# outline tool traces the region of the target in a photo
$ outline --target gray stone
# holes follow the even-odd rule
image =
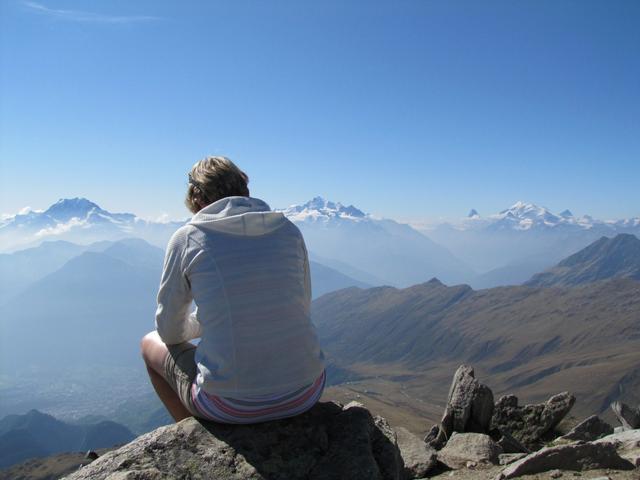
[[[482,464],[486,465],[499,463],[499,455],[503,453],[501,449],[488,435],[477,433],[454,433],[443,449],[438,452],[438,461],[450,468],[455,470],[465,468],[468,462],[474,462],[478,465]]]
[[[495,406],[492,421],[492,428],[496,428],[503,432],[507,432],[530,450],[536,450],[542,446],[542,440],[545,435],[552,431],[571,409],[575,402],[575,397],[567,392],[563,392],[552,397],[544,403],[531,405],[519,406],[517,397],[509,395],[500,398]]]
[[[507,465],[512,463],[523,458],[528,455],[525,453],[504,453],[499,455],[499,464],[502,465]]]
[[[448,437],[440,426],[441,425],[434,425],[427,434],[424,438],[424,442],[432,448],[436,449],[440,449],[447,443]]]
[[[613,443],[621,457],[628,460],[637,467],[640,467],[640,429],[634,429],[612,434],[597,440],[593,443]]]
[[[528,454],[532,452],[523,445],[516,439],[506,431],[502,431],[498,429],[492,429],[489,434],[492,438],[502,449],[506,453],[521,453]]]
[[[455,373],[451,384],[445,409],[440,424],[433,427],[425,438],[425,442],[435,449],[441,449],[454,432],[462,433],[469,432],[485,433],[489,431],[494,405],[493,393],[487,386],[482,384],[475,378],[474,369],[467,365],[461,365]]]
[[[620,457],[617,452],[614,444],[610,443],[580,443],[550,447],[546,447],[523,458],[506,467],[500,474],[500,478],[506,479],[518,477],[524,475],[530,475],[557,469],[578,471],[598,469],[607,469],[630,470],[635,468],[629,461]]]
[[[413,434],[403,427],[396,427],[395,430],[397,437],[397,443],[404,462],[405,477],[410,479],[423,477],[437,465],[437,452],[433,449],[425,444],[420,438]]]
[[[68,477],[70,479],[113,479],[218,478],[227,480],[254,479],[331,479],[336,478],[401,480],[404,474],[402,461],[395,434],[384,419],[372,416],[368,410],[356,404],[350,404],[344,407],[334,402],[321,402],[304,414],[287,419],[251,425],[226,425],[200,421],[192,417],[175,424],[159,428],[139,437],[125,446],[107,453]]]
[[[488,387],[479,383],[475,378],[474,369],[467,365],[461,365],[454,375],[447,402],[452,418],[451,422],[452,432],[465,432],[474,431],[481,433],[488,431],[493,413],[493,394]]]
[[[494,407],[494,399],[492,391],[485,385],[477,382],[477,388],[472,401],[470,417],[464,431],[471,432],[485,433],[489,431]]]
[[[592,441],[610,434],[614,433],[612,426],[598,417],[597,415],[593,415],[577,425],[569,432],[558,439],[560,440],[577,441]]]
[[[640,428],[640,412],[638,408],[634,409],[630,407],[626,404],[622,402],[616,401],[611,404],[611,408],[623,427],[626,429],[636,429]]]

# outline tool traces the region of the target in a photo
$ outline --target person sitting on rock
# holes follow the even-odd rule
[[[155,322],[156,329],[142,338],[141,349],[151,382],[160,398],[176,422],[191,416],[223,423],[254,423],[293,416],[308,410],[319,400],[325,385],[324,357],[310,315],[311,289],[308,254],[303,237],[298,228],[281,213],[272,211],[264,201],[249,196],[247,175],[226,157],[207,157],[192,166],[185,203],[194,216],[175,232],[168,243],[158,295]],[[189,341],[199,338],[197,345]]]

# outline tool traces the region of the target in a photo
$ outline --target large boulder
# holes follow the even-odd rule
[[[99,458],[67,478],[72,479],[125,479],[204,478],[232,480],[249,479],[329,479],[339,478],[399,480],[403,478],[403,464],[395,434],[383,418],[374,416],[361,405],[353,403],[343,407],[335,402],[319,403],[306,413],[292,418],[252,425],[224,425],[200,421],[191,417],[176,424],[160,428],[139,437],[130,443]]]
[[[611,408],[624,429],[636,429],[640,428],[640,407],[635,409],[622,402],[616,401],[611,404]]]
[[[480,383],[475,377],[474,370],[471,366],[461,365],[455,373],[449,392],[444,414],[439,425],[433,426],[425,438],[424,441],[432,447],[437,449],[441,449],[454,432],[462,433],[466,432],[487,433],[490,427],[494,406],[494,400],[492,392],[487,386]]]
[[[601,419],[597,415],[593,415],[577,425],[569,432],[558,439],[558,441],[592,441],[597,439],[614,433],[613,427],[609,424]]]
[[[438,460],[451,469],[459,469],[464,468],[470,464],[477,466],[499,464],[499,455],[503,453],[502,449],[487,435],[476,433],[454,433],[447,443],[445,447],[438,452]]]
[[[403,427],[395,427],[395,431],[397,436],[397,443],[404,463],[405,475],[406,478],[419,478],[426,477],[427,473],[433,469],[437,463],[437,452],[433,449],[425,444],[422,439],[407,430]]]
[[[546,447],[523,458],[507,466],[501,473],[498,478],[503,479],[515,478],[524,475],[531,475],[552,470],[569,470],[578,471],[598,469],[607,469],[630,470],[634,468],[633,464],[619,455],[613,443],[592,443],[580,443],[551,447]]]
[[[501,397],[495,405],[491,426],[501,431],[509,433],[526,447],[532,450],[536,450],[540,448],[546,434],[553,430],[571,409],[575,402],[575,397],[566,391],[551,397],[546,403],[519,406],[517,397],[510,395]]]

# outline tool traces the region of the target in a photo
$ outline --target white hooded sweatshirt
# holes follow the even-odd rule
[[[256,198],[235,196],[224,198],[205,207],[174,234],[168,244],[160,287],[157,298],[156,327],[160,337],[167,344],[176,344],[200,337],[195,356],[198,369],[196,386],[211,394],[236,398],[287,391],[310,384],[321,374],[324,368],[324,359],[310,315],[311,289],[307,249],[299,229],[280,212],[273,212],[265,202]],[[189,312],[192,300],[196,303],[196,311]]]

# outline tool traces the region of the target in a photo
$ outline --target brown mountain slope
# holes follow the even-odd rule
[[[585,248],[563,260],[553,268],[535,275],[524,284],[530,286],[567,286],[584,284],[612,278],[632,278],[640,281],[640,240],[635,235],[627,234],[620,234],[612,238],[603,237]]]
[[[434,280],[403,290],[386,287],[363,290],[352,288],[329,294],[313,303],[313,317],[329,361],[366,377],[360,383],[360,390],[383,391],[396,401],[412,399],[412,405],[424,404],[428,416],[434,404],[444,404],[451,375],[459,363],[472,363],[483,382],[491,386],[496,394],[515,393],[524,400],[537,401],[563,390],[571,390],[577,397],[576,414],[602,412],[611,401],[619,398],[632,403],[640,401],[640,301],[640,282],[628,279],[616,279],[572,288],[505,287],[475,291],[466,286],[448,287]]]

